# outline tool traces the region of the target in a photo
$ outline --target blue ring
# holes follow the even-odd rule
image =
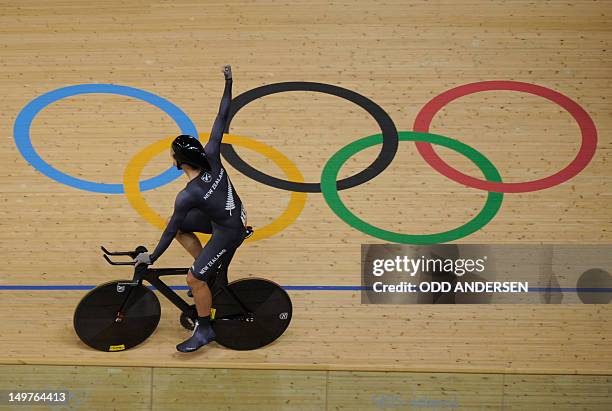
[[[21,111],[15,120],[14,129],[15,144],[22,155],[34,168],[46,176],[63,184],[79,189],[99,193],[124,194],[124,184],[111,184],[94,182],[77,178],[64,173],[56,169],[43,160],[34,149],[30,137],[30,128],[33,120],[38,113],[50,104],[63,98],[81,94],[97,93],[121,95],[138,99],[150,103],[163,111],[174,120],[183,134],[189,134],[197,137],[196,126],[182,110],[169,101],[152,93],[132,87],[109,84],[82,84],[57,89],[44,94],[29,102]],[[140,190],[145,191],[153,189],[171,182],[183,173],[173,168],[171,168],[157,176],[140,182]]]

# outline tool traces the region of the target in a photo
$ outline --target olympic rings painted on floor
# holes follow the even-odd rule
[[[535,191],[551,187],[571,179],[585,168],[594,156],[597,142],[597,133],[594,123],[586,111],[574,101],[556,91],[534,84],[511,81],[486,81],[459,86],[447,91],[429,101],[419,112],[414,123],[415,132],[398,132],[389,115],[377,104],[356,92],[332,85],[308,82],[291,82],[270,84],[247,91],[232,100],[229,119],[226,126],[227,132],[231,120],[242,107],[260,97],[287,91],[316,91],[337,96],[355,103],[371,114],[380,126],[382,133],[359,140],[343,148],[328,161],[323,170],[321,183],[305,183],[299,170],[286,156],[269,146],[245,137],[226,135],[221,151],[225,159],[235,168],[256,181],[292,192],[289,206],[281,216],[268,226],[256,230],[251,240],[261,239],[274,235],[292,223],[305,207],[306,192],[323,192],[326,201],[335,213],[344,221],[367,234],[390,241],[420,244],[455,240],[471,234],[487,223],[499,210],[502,193]],[[578,155],[567,167],[551,176],[538,180],[519,183],[503,183],[493,165],[476,150],[449,138],[426,133],[435,114],[447,104],[460,97],[482,91],[508,90],[525,92],[543,97],[558,104],[572,115],[581,129],[582,142]],[[390,232],[370,225],[354,216],[339,200],[338,190],[354,187],[372,179],[389,166],[397,151],[399,140],[415,140],[419,152],[430,165],[445,176],[467,186],[489,191],[485,207],[473,220],[458,228],[442,233],[427,235],[409,235]],[[161,109],[175,121],[183,134],[197,135],[196,127],[183,111],[165,99],[149,92],[131,87],[108,84],[83,84],[57,89],[39,96],[26,105],[17,116],[14,126],[15,143],[23,157],[39,172],[61,183],[80,189],[94,192],[116,194],[125,193],[133,207],[148,221],[161,229],[165,229],[165,220],[147,205],[141,194],[141,190],[150,190],[171,182],[183,173],[172,168],[153,178],[138,183],[144,165],[155,155],[169,147],[171,139],[165,139],[145,148],[132,159],[126,169],[123,184],[100,183],[79,179],[61,172],[48,164],[35,151],[30,140],[30,127],[35,116],[48,105],[63,98],[80,94],[101,93],[122,95],[143,100]],[[486,181],[465,175],[447,165],[433,150],[432,144],[440,144],[464,154],[479,166],[485,175]],[[335,181],[340,167],[352,154],[382,142],[381,151],[373,163],[361,172],[340,181]],[[237,144],[254,150],[271,158],[284,172],[288,180],[279,179],[263,173],[250,166],[236,153],[231,144]]]
[[[355,141],[345,146],[332,156],[323,169],[321,180],[322,193],[328,205],[336,215],[349,225],[373,237],[392,242],[410,244],[428,244],[441,243],[456,240],[467,236],[478,230],[490,222],[500,209],[503,199],[503,193],[489,192],[485,205],[478,215],[467,223],[454,229],[440,233],[415,235],[398,233],[382,229],[372,225],[359,218],[348,209],[341,200],[335,183],[338,173],[345,162],[355,154],[367,148],[381,143],[382,137],[379,133]],[[428,143],[444,146],[464,155],[480,168],[487,180],[501,182],[501,176],[492,163],[478,151],[456,140],[435,134],[406,131],[399,131],[399,141],[424,141]]]
[[[134,209],[146,220],[163,231],[166,226],[166,220],[151,208],[146,202],[140,191],[138,182],[143,169],[148,164],[152,158],[165,150],[169,150],[174,137],[170,137],[147,146],[133,157],[128,164],[124,173],[124,183],[126,197]],[[224,142],[233,144],[250,149],[270,159],[284,172],[287,177],[296,181],[304,181],[303,176],[296,166],[282,153],[270,146],[246,137],[226,134],[223,138]],[[246,242],[256,241],[275,235],[293,223],[304,209],[307,197],[307,193],[292,192],[289,203],[285,211],[271,223],[261,228],[256,227],[254,234]],[[207,241],[211,235],[200,233],[195,234],[203,241]],[[202,134],[208,137],[210,134]]]
[[[337,188],[341,190],[357,186],[374,178],[387,168],[395,156],[398,146],[397,130],[394,123],[388,114],[376,103],[364,96],[353,91],[340,87],[323,83],[305,82],[286,82],[266,85],[252,89],[236,97],[232,101],[225,132],[228,132],[232,120],[239,110],[249,103],[259,98],[272,94],[290,91],[307,91],[318,92],[337,96],[352,102],[361,107],[373,117],[381,129],[383,137],[383,143],[380,151],[376,159],[362,171],[350,177],[338,181]],[[221,153],[228,163],[247,176],[263,184],[290,191],[299,192],[321,192],[321,183],[307,183],[284,180],[270,176],[252,167],[239,157],[231,145],[226,145],[221,147]]]
[[[556,103],[568,112],[577,122],[581,131],[582,140],[580,149],[574,160],[563,169],[552,175],[544,178],[528,182],[508,183],[481,180],[464,174],[445,163],[437,154],[429,142],[416,142],[417,149],[426,162],[443,175],[455,181],[470,187],[496,192],[515,193],[538,191],[564,183],[578,174],[587,166],[595,154],[597,142],[597,132],[594,122],[585,110],[578,104],[563,94],[539,85],[513,81],[485,81],[463,85],[446,91],[430,100],[419,112],[414,122],[414,130],[420,132],[428,132],[432,120],[436,113],[452,101],[461,97],[483,91],[507,90],[524,92],[543,97]]]
[[[82,94],[115,94],[134,98],[144,101],[157,107],[163,111],[175,121],[183,134],[190,134],[197,137],[196,127],[187,115],[175,105],[169,101],[152,93],[132,87],[109,84],[82,84],[57,89],[46,93],[29,102],[17,116],[14,126],[14,134],[15,144],[26,161],[41,173],[58,182],[79,189],[98,193],[117,194],[122,194],[124,189],[122,184],[116,184],[100,183],[73,177],[58,170],[43,160],[34,149],[30,137],[31,124],[38,113],[51,104],[64,98]],[[183,173],[171,168],[161,174],[142,182],[141,187],[144,191],[153,189],[166,184],[178,178]]]

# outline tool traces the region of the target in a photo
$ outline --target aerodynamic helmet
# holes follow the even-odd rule
[[[177,168],[181,170],[182,164],[189,164],[191,167],[209,170],[210,166],[206,157],[203,146],[198,139],[190,135],[179,135],[172,143],[173,156],[177,163]]]

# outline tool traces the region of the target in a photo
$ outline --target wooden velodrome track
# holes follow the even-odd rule
[[[506,194],[500,212],[483,228],[458,243],[612,243],[612,53],[612,3],[607,1],[444,1],[334,2],[237,2],[217,3],[170,1],[89,2],[7,1],[0,3],[1,175],[0,286],[0,390],[44,385],[57,380],[72,388],[111,375],[111,383],[92,391],[90,409],[105,409],[100,399],[115,395],[117,410],[134,399],[122,394],[127,384],[161,409],[180,408],[181,401],[162,395],[169,385],[181,400],[191,395],[185,385],[206,367],[206,376],[228,386],[245,383],[273,407],[292,409],[371,409],[371,396],[410,387],[425,397],[453,391],[461,409],[561,409],[611,409],[612,327],[610,305],[360,305],[360,244],[384,242],[347,226],[330,210],[320,193],[308,193],[300,216],[283,215],[292,193],[255,182],[224,162],[257,230],[279,218],[288,225],[275,234],[243,245],[232,263],[230,279],[261,275],[289,288],[295,309],[291,326],[278,342],[257,351],[233,352],[214,344],[191,355],[179,355],[173,347],[189,335],[178,323],[178,311],[162,299],[162,321],[152,337],[136,349],[117,353],[97,353],[81,343],[72,330],[73,309],[86,291],[65,286],[91,286],[113,279],[130,277],[130,270],[108,266],[101,258],[99,246],[124,250],[142,244],[153,248],[161,232],[138,213],[125,195],[93,192],[56,182],[28,163],[16,147],[14,128],[18,114],[32,99],[65,86],[95,83],[128,86],[154,93],[181,107],[202,134],[209,132],[223,87],[221,65],[233,64],[235,96],[258,86],[285,81],[312,81],[340,86],[362,94],[384,108],[399,130],[412,130],[414,118],[427,101],[453,87],[486,80],[514,80],[551,88],[582,105],[598,129],[597,152],[588,166],[570,181],[541,191]],[[31,142],[43,160],[69,176],[102,183],[122,183],[127,166],[144,147],[180,132],[170,116],[142,100],[113,94],[84,94],[59,99],[35,115],[30,131]],[[435,117],[430,131],[460,140],[483,153],[494,163],[506,182],[536,180],[561,170],[575,157],[581,133],[573,118],[556,104],[532,94],[492,90],[465,96],[449,104]],[[337,150],[356,139],[381,132],[372,118],[351,102],[320,92],[287,92],[264,97],[243,108],[232,121],[231,133],[268,144],[290,159],[306,182],[320,182],[322,167]],[[439,174],[423,161],[412,142],[402,142],[393,163],[374,180],[340,193],[349,208],[370,223],[398,232],[419,234],[445,231],[465,223],[481,209],[487,193],[460,185]],[[175,195],[187,181],[182,178],[142,194],[148,205],[162,216],[170,215]],[[235,150],[252,166],[280,179],[286,176],[269,157],[237,145]],[[340,171],[343,178],[367,168],[379,151],[378,145],[355,155]],[[457,153],[438,146],[439,155],[465,173],[479,177],[478,169]],[[188,266],[192,261],[176,243],[160,259],[158,266]],[[144,165],[143,178],[155,177],[171,165],[167,150]],[[228,404],[236,398],[208,392],[208,400]],[[291,400],[284,404],[270,386],[283,388]],[[7,286],[47,286],[40,290]],[[183,278],[173,278],[171,284],[184,285]]]

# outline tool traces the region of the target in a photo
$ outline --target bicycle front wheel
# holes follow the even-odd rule
[[[161,309],[159,301],[155,293],[143,285],[119,285],[130,280],[122,281],[114,281],[100,285],[89,292],[79,303],[74,314],[74,328],[79,338],[87,345],[97,350],[109,352],[114,351],[122,351],[134,347],[148,338],[155,330],[159,322],[161,314]]]

